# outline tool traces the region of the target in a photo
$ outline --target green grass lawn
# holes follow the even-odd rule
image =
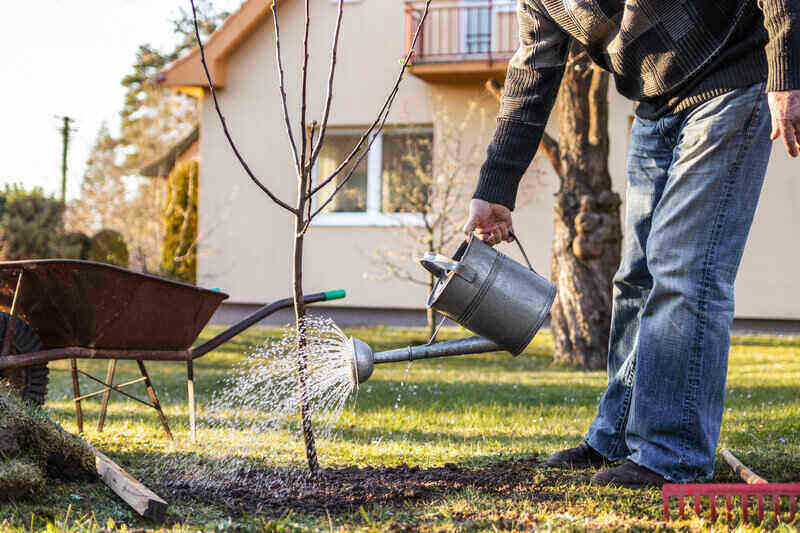
[[[509,458],[542,456],[579,442],[593,416],[607,379],[603,372],[579,372],[552,365],[552,337],[543,331],[520,358],[503,353],[418,362],[377,366],[371,379],[360,387],[356,400],[347,405],[333,438],[319,442],[324,467],[416,465],[424,469],[450,463],[477,468]],[[367,506],[332,515],[287,510],[282,514],[230,513],[221,501],[162,493],[171,505],[166,527],[186,530],[359,531],[497,531],[614,529],[619,530],[704,530],[712,525],[696,518],[662,523],[660,490],[638,491],[589,487],[590,471],[566,473],[536,465],[529,482],[506,490],[455,489],[442,491],[431,498],[394,505]],[[730,448],[744,462],[770,481],[800,481],[800,339],[759,336],[735,336],[731,353],[726,409],[720,446]],[[96,400],[84,401],[85,438],[146,484],[157,488],[161,462],[174,453],[192,453],[188,430],[184,366],[178,363],[147,364],[176,439],[174,443],[166,440],[153,411],[114,395],[103,434],[94,430],[100,403]],[[100,482],[88,485],[60,484],[37,500],[0,504],[0,530],[43,530],[49,521],[56,530],[100,530],[111,523],[131,529],[159,527],[140,518]],[[215,386],[250,348],[277,331],[256,328],[196,362],[197,403],[207,402]],[[45,408],[68,431],[76,432],[68,363],[51,363],[50,394]],[[373,328],[348,331],[379,349],[423,341],[423,330]],[[132,361],[118,364],[117,382],[137,375]],[[80,361],[81,367],[98,376],[105,375],[105,362]],[[735,480],[727,466],[719,460],[716,481]],[[205,428],[199,435],[204,442],[228,438]],[[220,330],[211,326],[202,333],[201,341]],[[440,338],[453,338],[460,333],[450,328]],[[780,526],[778,530],[796,530],[800,521],[793,526]],[[727,531],[724,519],[712,526]]]

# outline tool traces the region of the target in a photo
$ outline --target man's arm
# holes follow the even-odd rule
[[[765,49],[768,65],[767,92],[772,121],[772,140],[781,137],[790,156],[795,157],[800,153],[800,3],[796,0],[759,0],[758,5],[763,10],[765,26],[770,38]]]
[[[569,44],[569,37],[543,11],[536,0],[518,0],[517,14],[519,26],[520,46],[509,64],[494,137],[487,150],[487,157],[481,168],[479,182],[473,198],[502,205],[513,211],[519,182],[535,155],[558,90],[563,73]]]

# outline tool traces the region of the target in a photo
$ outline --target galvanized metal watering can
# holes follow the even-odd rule
[[[375,364],[497,351],[507,351],[515,356],[520,354],[531,341],[546,319],[556,294],[556,287],[534,271],[519,241],[512,235],[528,264],[527,268],[496,250],[473,235],[461,245],[452,258],[428,252],[419,262],[437,278],[427,302],[428,306],[478,335],[462,339],[436,342],[375,353],[365,342],[351,337],[350,348],[354,356],[352,364],[353,376],[357,383],[365,382],[371,375]]]

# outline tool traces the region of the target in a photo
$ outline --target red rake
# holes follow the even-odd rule
[[[710,520],[715,521],[717,517],[716,499],[724,497],[727,517],[730,521],[732,498],[737,497],[741,500],[742,516],[742,521],[748,521],[748,509],[751,496],[757,498],[757,514],[758,522],[762,522],[764,515],[764,498],[771,498],[776,521],[780,520],[781,497],[787,498],[789,507],[789,521],[793,521],[796,511],[796,501],[800,496],[800,483],[769,483],[746,467],[727,449],[723,449],[721,453],[723,457],[736,473],[740,475],[747,484],[663,484],[662,491],[665,521],[670,519],[669,505],[670,497],[678,497],[679,517],[684,518],[684,502],[686,497],[693,498],[694,510],[699,517],[702,513],[701,497],[707,497],[710,508]]]

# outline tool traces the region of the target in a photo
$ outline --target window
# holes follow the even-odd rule
[[[464,36],[463,51],[468,54],[483,53],[488,52],[491,42],[491,29],[490,8],[486,6],[484,1],[479,0],[463,0],[463,8],[462,22],[463,28],[462,32]],[[477,6],[469,4],[478,4]]]
[[[354,171],[352,176],[313,222],[318,225],[412,225],[421,223],[418,207],[427,201],[427,182],[432,172],[432,153],[433,135],[431,127],[410,127],[406,128],[386,128],[375,140],[369,152]],[[358,142],[363,130],[330,129],[326,133],[325,142],[315,168],[315,181],[327,178]],[[337,186],[347,174],[350,167],[345,169],[329,184],[320,191],[317,199],[318,205],[328,200]]]
[[[341,212],[367,212],[367,167],[365,158],[348,181],[337,194],[333,200],[325,209],[324,213]],[[317,165],[318,174],[323,179],[331,174],[350,152],[358,142],[360,135],[344,134],[328,131],[324,140],[324,145],[319,157]],[[347,175],[358,155],[355,155],[350,165],[341,171],[337,177],[330,184],[320,191],[319,198],[320,204],[328,200],[336,187]]]

